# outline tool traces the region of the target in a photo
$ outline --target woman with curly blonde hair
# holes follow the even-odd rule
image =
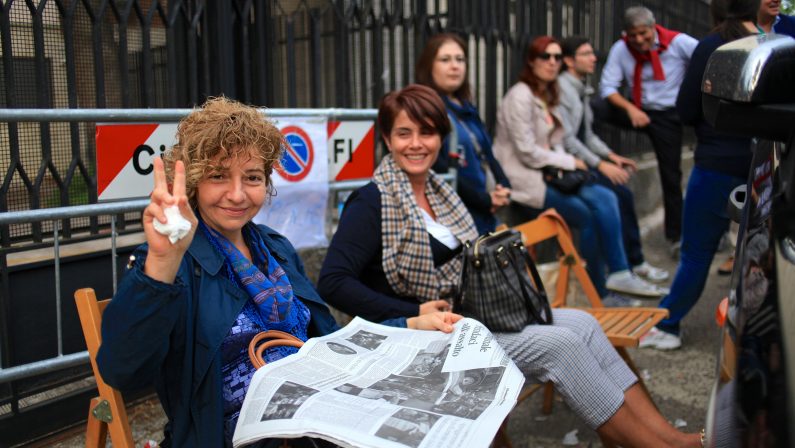
[[[250,222],[270,196],[272,171],[286,144],[279,130],[254,108],[225,98],[214,98],[179,122],[176,144],[166,155],[165,160],[154,160],[155,181],[150,203],[143,212],[143,225],[147,243],[136,250],[127,273],[103,315],[102,342],[96,361],[104,381],[117,389],[128,390],[154,386],[169,419],[166,436],[173,446],[230,446],[242,403],[254,372],[246,351],[251,339],[262,330],[282,330],[303,340],[335,331],[338,326],[305,274],[302,263],[289,241],[270,228]],[[448,313],[436,313],[428,317],[389,320],[389,325],[452,331],[452,323],[461,317]],[[274,361],[297,351],[291,347],[274,347],[265,352],[266,361]],[[184,220],[191,224],[183,235],[161,235],[162,228]]]

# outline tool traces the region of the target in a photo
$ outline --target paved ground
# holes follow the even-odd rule
[[[683,429],[690,432],[697,432],[703,427],[709,394],[715,375],[718,344],[718,331],[713,317],[715,308],[728,289],[729,278],[712,274],[700,301],[683,324],[684,347],[678,351],[666,352],[643,350],[630,350],[630,354],[643,372],[654,399],[665,417],[674,422],[685,425]],[[563,440],[567,433],[575,430],[578,441],[574,446],[600,446],[596,433],[586,427],[570,412],[565,404],[558,397],[551,415],[545,417],[541,412],[541,393],[537,393],[518,407],[512,414],[509,429],[509,433],[515,447],[564,447]],[[149,400],[130,409],[130,418],[136,442],[140,447],[149,439],[160,440],[165,417],[156,400]],[[651,263],[668,268],[673,273],[676,263],[670,256],[660,228],[661,217],[659,212],[647,218],[642,225],[644,229],[645,256]],[[49,440],[44,446],[67,447],[84,447],[84,440],[78,429],[69,434],[62,434],[59,441]],[[718,253],[713,265],[712,273],[729,252]],[[656,305],[656,301],[645,301],[650,306]]]

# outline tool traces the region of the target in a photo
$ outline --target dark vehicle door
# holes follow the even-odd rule
[[[718,374],[707,417],[707,446],[718,447],[750,446],[779,447],[792,446],[795,411],[795,296],[795,151],[795,41],[786,36],[767,35],[745,38],[720,47],[710,59],[702,84],[704,113],[708,121],[718,130],[756,137],[752,143],[753,161],[747,184],[732,195],[734,204],[729,206],[740,223],[737,252],[722,332]]]

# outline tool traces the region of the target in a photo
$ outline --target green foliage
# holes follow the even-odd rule
[[[783,0],[780,7],[781,12],[786,14],[791,15],[795,13],[795,3],[793,3],[793,0]]]

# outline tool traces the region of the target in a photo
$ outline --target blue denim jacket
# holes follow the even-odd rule
[[[120,284],[117,293],[104,312],[102,326],[102,343],[97,356],[97,363],[104,382],[123,391],[154,386],[170,422],[172,446],[185,447],[203,446],[210,447],[224,447],[222,384],[220,346],[248,298],[246,294],[230,281],[222,269],[224,259],[211,245],[202,232],[196,232],[192,243],[183,259],[174,284],[167,284],[151,279],[142,272],[147,246],[143,245],[135,251],[136,261]],[[268,227],[258,226],[265,244],[287,273],[295,293],[310,310],[309,337],[320,336],[335,331],[338,327],[328,308],[305,275],[302,262],[287,239]]]

